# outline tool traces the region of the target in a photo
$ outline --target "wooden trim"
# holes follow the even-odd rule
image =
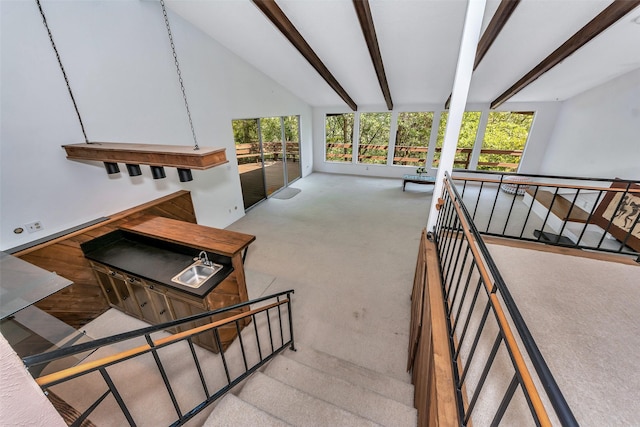
[[[77,236],[120,220],[133,214],[141,212],[159,204],[169,201],[173,199],[178,199],[191,193],[186,190],[181,190],[165,196],[112,215],[106,220],[98,223],[54,239],[48,241],[12,254],[13,256],[20,257],[48,246],[50,246],[68,239]]]
[[[477,47],[475,60],[473,70],[476,69],[512,14],[521,0],[502,0],[482,36]]]
[[[535,67],[491,103],[490,108],[495,109],[534,81],[539,77],[564,60],[616,22],[621,18],[634,9],[640,4],[640,0],[614,0],[611,4]]]
[[[153,348],[148,343],[128,350],[122,351],[114,355],[107,356],[50,374],[35,379],[36,383],[43,389],[53,383],[58,383],[65,380],[70,377],[74,377],[93,370],[108,366],[139,355]],[[170,344],[186,337],[234,322],[241,319],[289,302],[288,297],[280,301],[216,321],[162,338],[153,341],[153,347]]]
[[[368,0],[353,0],[354,7],[360,23],[362,30],[376,73],[388,110],[393,110],[393,104],[380,51],[370,7]]]
[[[335,78],[288,18],[275,2],[274,0],[253,0],[254,3],[294,46],[329,85],[345,102],[353,111],[357,111],[357,105]]]
[[[196,150],[191,146],[159,145],[132,143],[93,142],[77,144],[63,145],[68,159],[145,165],[174,167],[188,169],[205,170],[228,162],[225,148],[200,148]]]
[[[544,243],[517,240],[492,236],[483,236],[483,241],[487,244],[499,245],[536,251],[554,253],[560,255],[573,256],[610,262],[620,263],[626,265],[639,266],[634,257],[622,254],[613,254],[601,252],[593,252],[577,249],[548,245]]]

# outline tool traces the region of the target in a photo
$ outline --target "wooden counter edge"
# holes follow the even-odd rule
[[[158,216],[145,215],[130,220],[123,224],[119,228],[126,231],[175,243],[231,257],[237,254],[243,250],[257,238],[253,235],[186,222]],[[206,244],[198,241],[204,236],[208,239]],[[180,228],[179,232],[171,231],[176,228]]]

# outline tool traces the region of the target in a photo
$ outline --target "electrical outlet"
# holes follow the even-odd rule
[[[43,230],[43,226],[41,221],[35,221],[24,225],[26,229],[29,233],[32,233]]]

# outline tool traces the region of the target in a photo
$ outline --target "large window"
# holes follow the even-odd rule
[[[534,112],[490,112],[486,128],[477,170],[513,171],[517,171],[533,120]]]
[[[393,164],[398,165],[424,166],[428,149],[433,121],[434,112],[400,112],[398,116],[396,138]]]
[[[391,113],[362,113],[360,116],[360,134],[358,152],[358,162],[362,163],[379,164],[386,164],[389,145],[390,133],[390,125]]]
[[[326,160],[338,162],[351,162],[353,153],[352,149],[353,145],[354,117],[354,113],[348,113],[344,114],[327,114],[325,122],[326,148]]]
[[[454,163],[454,168],[468,169],[480,121],[481,112],[464,112],[460,131]],[[439,126],[436,147],[436,151],[434,155],[433,167],[437,167],[441,156],[441,149],[444,141],[444,137],[448,116],[448,112],[442,112]]]

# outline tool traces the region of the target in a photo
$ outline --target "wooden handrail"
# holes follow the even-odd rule
[[[468,225],[464,219],[465,217],[460,206],[455,197],[448,180],[444,180],[445,188],[449,195],[457,214],[470,248],[476,261],[476,266],[483,280],[483,284],[491,302],[492,307],[501,330],[506,344],[512,356],[515,367],[522,381],[523,386],[526,390],[531,402],[531,404],[541,426],[552,426],[545,408],[522,355],[496,293],[487,286],[493,282],[490,277],[487,271],[483,260],[477,248],[475,240]]]
[[[55,383],[61,382],[72,377],[74,377],[123,361],[150,351],[154,347],[168,345],[189,336],[222,326],[253,315],[269,309],[290,302],[289,297],[280,301],[272,303],[268,305],[235,315],[197,327],[166,337],[158,339],[153,341],[153,347],[148,344],[140,346],[120,352],[114,355],[107,356],[94,361],[88,362],[50,374],[35,379],[36,383],[43,388]]]

